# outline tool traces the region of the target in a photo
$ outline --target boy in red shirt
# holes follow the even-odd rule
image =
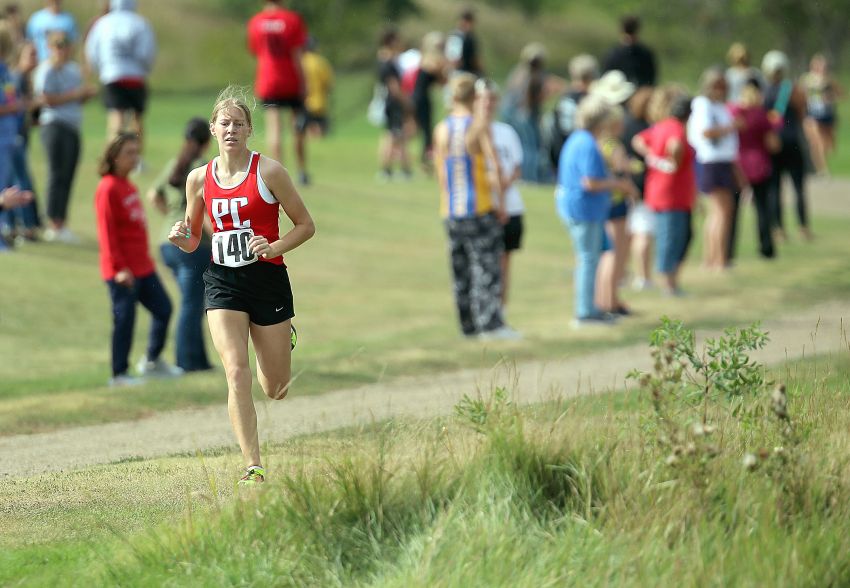
[[[301,18],[296,12],[284,9],[281,0],[267,0],[262,11],[252,17],[248,24],[248,48],[257,58],[255,92],[265,107],[267,142],[272,158],[283,163],[281,136],[281,108],[289,108],[292,112],[291,120],[295,139],[295,150],[301,185],[309,184],[309,177],[306,171],[306,132],[295,123],[303,110],[306,91],[305,79],[302,67],[302,53],[307,41],[307,29]]]
[[[129,355],[133,337],[136,303],[140,302],[153,314],[146,356],[142,358],[137,367],[141,375],[158,376],[177,376],[183,371],[160,360],[172,310],[171,303],[155,271],[154,263],[149,254],[145,214],[136,186],[129,181],[128,175],[138,164],[140,157],[140,142],[137,135],[121,133],[108,145],[99,168],[102,178],[95,191],[95,208],[100,254],[101,274],[109,289],[113,314],[111,387],[137,384],[139,380],[128,375]]]
[[[693,149],[688,144],[686,133],[686,124],[690,114],[690,96],[680,95],[672,101],[666,118],[634,137],[632,145],[635,151],[644,157],[647,167],[644,194],[645,204],[655,212],[656,270],[663,275],[665,292],[670,295],[678,296],[682,293],[678,283],[678,273],[684,259],[690,236],[690,217],[696,196],[696,184]]]

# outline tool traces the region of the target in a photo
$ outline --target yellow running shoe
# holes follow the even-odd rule
[[[264,483],[266,473],[264,468],[260,466],[251,466],[247,468],[246,472],[238,482],[238,486],[253,486]]]

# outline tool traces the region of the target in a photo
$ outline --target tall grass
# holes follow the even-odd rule
[[[754,440],[768,438],[773,426],[768,419],[754,420],[749,428],[717,426],[726,432],[706,484],[696,487],[681,469],[668,467],[647,423],[653,414],[647,399],[637,411],[611,396],[605,411],[596,404],[559,401],[531,410],[517,408],[506,390],[461,402],[455,418],[410,425],[391,424],[375,435],[351,440],[350,448],[324,460],[291,458],[277,470],[276,480],[219,511],[191,515],[131,544],[132,548],[108,565],[105,581],[121,585],[200,585],[561,586],[655,585],[842,586],[850,582],[850,417],[850,361],[846,357],[804,362],[788,385],[789,409],[800,435],[799,460],[793,463],[796,503],[790,511],[782,505],[787,492],[765,468],[749,472],[740,461]]]

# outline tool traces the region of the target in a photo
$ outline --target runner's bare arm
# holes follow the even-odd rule
[[[264,237],[256,236],[249,241],[249,246],[252,252],[267,258],[279,256],[294,249],[312,237],[315,233],[315,225],[311,216],[295,187],[288,173],[281,164],[262,155],[259,166],[259,170],[264,182],[276,199],[280,202],[285,213],[292,222],[294,226],[278,240],[269,244]]]
[[[204,209],[203,189],[206,166],[202,166],[191,171],[187,177],[186,190],[187,203],[186,210],[186,216],[184,220],[177,221],[171,230],[168,237],[170,242],[185,252],[191,253],[197,249],[202,234],[205,214]]]

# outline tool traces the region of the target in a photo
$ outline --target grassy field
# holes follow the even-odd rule
[[[847,529],[850,499],[850,446],[844,433],[850,425],[850,363],[846,355],[797,361],[768,372],[788,385],[789,406],[796,442],[782,436],[768,411],[739,427],[723,401],[712,411],[718,455],[698,476],[685,464],[666,466],[649,398],[634,390],[516,409],[507,397],[488,396],[481,407],[467,402],[465,415],[426,421],[396,421],[360,429],[302,438],[266,448],[274,478],[259,494],[233,495],[234,454],[225,451],[115,464],[80,471],[1,481],[0,578],[1,585],[224,585],[515,586],[705,585],[840,586],[850,581],[850,534]],[[741,466],[744,453],[784,444],[786,462],[767,461],[753,473]],[[751,407],[764,406],[765,398],[745,397]]]
[[[299,377],[294,394],[311,394],[412,374],[494,364],[498,359],[555,358],[642,339],[655,318],[666,311],[707,327],[762,318],[821,300],[843,296],[850,288],[850,261],[843,253],[845,219],[816,218],[817,241],[809,245],[794,240],[773,264],[756,260],[750,211],[744,215],[738,267],[724,280],[698,270],[699,238],[683,281],[691,297],[669,301],[653,293],[626,294],[639,315],[607,333],[570,332],[572,258],[568,236],[553,212],[551,187],[523,187],[528,210],[526,247],[516,258],[509,319],[527,337],[523,342],[495,345],[465,341],[458,335],[451,296],[444,236],[438,217],[436,187],[432,179],[419,175],[410,183],[377,184],[374,179],[375,130],[366,125],[358,96],[369,80],[355,76],[342,79],[337,104],[337,128],[329,139],[310,145],[315,183],[303,192],[318,225],[318,237],[287,258],[293,275],[300,343],[293,366]],[[105,387],[109,374],[109,308],[107,290],[99,279],[92,199],[97,178],[94,170],[103,142],[103,112],[93,103],[87,110],[83,153],[69,222],[84,242],[74,247],[52,244],[27,245],[0,261],[9,279],[0,292],[0,435],[140,417],[157,411],[222,402],[225,393],[221,373],[194,375],[172,382],[153,382],[135,390],[118,392]],[[160,97],[151,104],[145,157],[149,171],[133,180],[146,191],[161,165],[176,151],[184,119],[208,112],[214,95]],[[145,312],[139,313],[132,362],[142,353],[148,322]],[[35,135],[31,151],[38,186],[45,185],[42,150]],[[158,251],[161,234],[157,212],[148,210],[152,248]],[[160,264],[160,272],[177,301],[169,270]],[[258,111],[257,148],[263,148],[262,113]]]
[[[292,440],[263,450],[276,477],[259,496],[233,497],[232,478],[241,461],[232,448],[0,481],[0,585],[214,585],[249,584],[422,586],[477,585],[715,585],[838,586],[850,584],[848,403],[850,363],[846,357],[824,357],[777,367],[772,373],[787,381],[799,443],[788,471],[743,472],[740,457],[777,432],[767,417],[721,436],[722,453],[698,485],[686,471],[664,467],[648,402],[633,390],[517,410],[497,401],[484,410],[491,424],[476,431],[469,418],[393,422]],[[345,73],[334,98],[334,134],[310,146],[314,184],[302,193],[318,224],[317,238],[287,257],[295,290],[299,347],[294,357],[295,395],[308,395],[406,376],[533,359],[557,359],[641,341],[662,313],[686,319],[691,326],[718,327],[789,314],[822,300],[845,299],[850,291],[845,217],[820,215],[812,221],[817,239],[808,245],[793,237],[771,264],[756,259],[752,212],[742,216],[738,264],[728,276],[704,275],[699,268],[701,239],[697,239],[682,281],[690,296],[672,301],[652,292],[624,294],[637,314],[613,330],[571,332],[573,256],[568,236],[554,213],[551,186],[525,186],[527,241],[515,260],[509,322],[526,335],[519,343],[464,341],[457,332],[435,183],[421,174],[408,183],[377,184],[374,180],[377,131],[364,122],[372,74]],[[29,244],[0,259],[5,279],[0,295],[0,436],[139,418],[164,410],[225,403],[222,370],[123,390],[109,389],[109,301],[98,272],[93,212],[96,161],[103,146],[105,121],[99,103],[86,108],[84,152],[71,209],[70,227],[83,239],[80,245]],[[163,52],[154,81],[145,155],[147,171],[133,179],[144,192],[178,145],[185,120],[208,114],[216,91],[178,92],[251,80],[252,62],[219,37],[221,28],[240,24],[197,13],[202,0],[163,2],[151,16],[163,46],[184,49]],[[523,23],[512,13],[490,11],[480,19],[489,34],[483,46],[501,72],[525,40],[516,27],[539,29],[550,47],[560,47],[556,65],[581,48],[601,51],[612,37],[609,16],[574,5],[566,18]],[[455,8],[448,0],[428,0],[425,14],[404,24],[413,37],[433,27],[448,28]],[[844,124],[833,170],[850,176],[850,128]],[[38,188],[45,186],[43,151],[34,133],[31,154]],[[131,362],[143,351],[149,320],[140,312]],[[663,74],[695,79],[700,68],[676,61]],[[94,3],[69,0],[67,4],[85,23]],[[159,217],[148,208],[152,248],[159,248]],[[259,108],[254,148],[263,149],[262,113]],[[176,302],[174,282],[162,263],[158,268]],[[843,102],[842,120],[850,120],[850,101]],[[194,7],[192,26],[182,26]]]

